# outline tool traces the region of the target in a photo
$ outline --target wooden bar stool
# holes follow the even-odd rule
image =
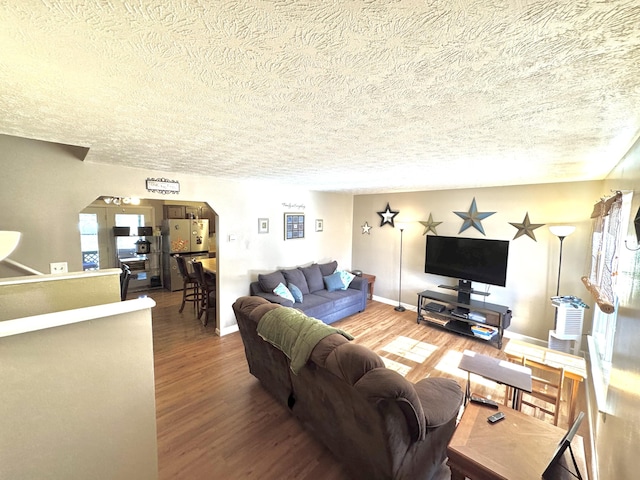
[[[183,311],[184,307],[187,302],[192,302],[195,309],[197,306],[199,313],[199,303],[201,298],[196,274],[188,271],[186,260],[179,255],[175,255],[175,257],[178,267],[179,272],[183,279],[183,293],[181,306],[179,310],[179,314]]]
[[[199,311],[198,316],[200,319],[204,313],[203,325],[206,326],[209,321],[209,315],[210,311],[213,311],[215,316],[216,298],[216,276],[209,272],[205,272],[201,262],[196,261],[192,264],[198,281],[201,295],[201,300],[199,306]]]

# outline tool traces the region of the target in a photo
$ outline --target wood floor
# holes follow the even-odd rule
[[[348,480],[345,470],[322,445],[316,442],[282,406],[276,403],[253,376],[249,374],[239,333],[219,337],[214,334],[214,326],[203,327],[189,305],[179,314],[180,292],[152,291],[147,294],[158,303],[153,312],[153,322],[159,474],[160,480],[195,479],[293,479]],[[501,358],[506,358],[500,350],[484,342],[453,334],[416,322],[416,314],[409,311],[398,313],[389,305],[370,301],[366,311],[333,324],[355,336],[355,342],[367,346],[382,356],[389,368],[397,369],[413,382],[428,376],[443,376],[457,379],[464,389],[466,374],[455,369],[462,352],[466,349]],[[505,387],[478,379],[472,382],[472,391],[502,402]],[[560,424],[564,429],[567,423],[565,403]]]

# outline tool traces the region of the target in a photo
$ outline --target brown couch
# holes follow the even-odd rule
[[[386,368],[378,355],[363,346],[350,341],[338,333],[329,334],[315,346],[307,363],[295,375],[290,368],[290,362],[286,355],[258,335],[257,326],[261,318],[273,309],[286,308],[259,297],[240,297],[233,305],[250,371],[274,397],[294,414],[308,430],[342,461],[355,479],[430,479],[441,468],[446,456],[446,448],[455,428],[456,418],[463,399],[461,388],[455,380],[431,377],[413,384],[396,372]]]

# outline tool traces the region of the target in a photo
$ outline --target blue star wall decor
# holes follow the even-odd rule
[[[362,230],[362,234],[366,234],[365,233],[370,235],[370,232],[372,227],[368,225],[368,221],[366,221],[364,225],[361,226]]]
[[[423,234],[424,235],[425,235],[429,232],[431,232],[436,235],[437,235],[436,227],[442,223],[444,222],[435,222],[432,217],[432,216],[431,212],[427,221],[420,221],[420,222],[425,228]]]
[[[380,228],[386,224],[390,224],[393,227],[395,227],[394,221],[394,217],[398,215],[400,211],[391,211],[390,207],[388,202],[385,211],[377,212],[377,213],[381,218]]]
[[[537,240],[533,231],[534,230],[545,225],[543,224],[532,224],[529,218],[528,211],[522,223],[515,223],[509,222],[512,226],[518,229],[518,230],[513,239],[514,240],[518,238],[523,235],[526,235],[535,241]]]
[[[474,197],[471,205],[468,212],[453,212],[457,215],[464,220],[463,224],[459,232],[460,233],[473,226],[475,228],[484,235],[486,235],[483,228],[481,221],[486,218],[492,215],[497,212],[478,212],[475,197]]]

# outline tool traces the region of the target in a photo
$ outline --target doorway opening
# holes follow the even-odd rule
[[[83,270],[93,270],[109,268],[120,268],[124,264],[128,265],[133,274],[129,288],[130,293],[155,288],[162,288],[172,291],[183,288],[173,256],[178,253],[182,255],[192,254],[210,258],[217,256],[216,232],[218,217],[214,210],[205,202],[140,199],[139,205],[107,202],[111,197],[99,197],[79,213],[79,228]],[[170,231],[177,232],[175,226],[185,221],[184,235],[169,235]],[[195,233],[193,241],[187,233],[196,231],[194,225],[199,225],[203,228]]]

